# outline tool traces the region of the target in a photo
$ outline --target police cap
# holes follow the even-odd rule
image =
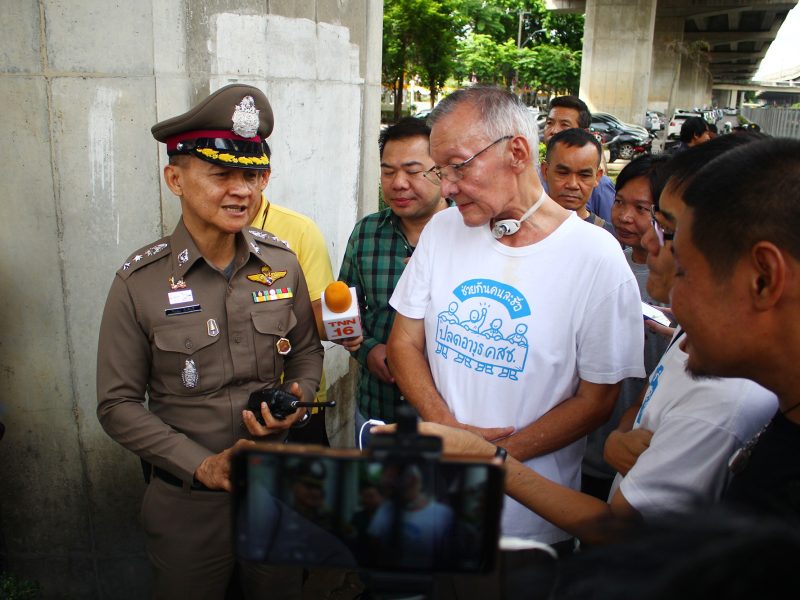
[[[168,156],[186,154],[221,166],[262,170],[271,168],[265,139],[271,134],[274,122],[272,110],[265,94],[258,87],[242,84],[231,84],[216,91],[185,113],[157,123],[151,130],[155,139],[166,144]]]

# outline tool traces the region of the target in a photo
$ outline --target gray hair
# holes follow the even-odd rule
[[[514,94],[498,86],[474,85],[456,91],[439,102],[428,118],[428,124],[432,127],[440,120],[454,111],[463,103],[467,103],[474,107],[480,116],[480,123],[487,137],[492,140],[508,135],[520,135],[526,138],[530,146],[534,164],[538,163],[538,131],[533,114]]]

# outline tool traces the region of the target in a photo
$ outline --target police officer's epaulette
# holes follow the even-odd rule
[[[294,253],[287,241],[278,238],[269,232],[252,227],[245,229],[249,234],[254,237],[256,241],[266,245],[273,246]]]
[[[127,259],[117,272],[118,275],[125,279],[133,272],[143,266],[151,263],[170,254],[170,248],[167,237],[139,249],[127,258]]]

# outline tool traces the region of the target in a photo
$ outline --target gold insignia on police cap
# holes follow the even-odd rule
[[[245,138],[253,138],[257,133],[259,125],[259,111],[255,106],[255,102],[252,96],[249,95],[242,98],[241,102],[236,106],[232,118],[233,125],[232,131],[238,135]]]
[[[271,286],[276,281],[286,276],[287,270],[273,271],[267,264],[261,268],[261,273],[249,275],[247,275],[247,279],[257,283],[260,283],[267,286]]]
[[[168,156],[189,155],[217,165],[234,168],[265,170],[270,169],[269,151],[266,141],[272,131],[274,123],[273,113],[266,95],[256,87],[244,84],[232,84],[217,90],[183,114],[157,123],[151,130],[155,139],[166,144]]]

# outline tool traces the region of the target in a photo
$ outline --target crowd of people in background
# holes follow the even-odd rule
[[[401,405],[415,409],[423,432],[442,437],[447,452],[506,458],[502,537],[547,544],[567,566],[555,589],[541,590],[541,597],[627,597],[625,581],[648,597],[671,597],[693,587],[708,593],[737,589],[721,575],[692,577],[715,559],[741,590],[761,590],[736,569],[750,559],[772,574],[779,553],[760,551],[771,543],[797,549],[796,520],[800,512],[800,378],[797,374],[800,294],[800,143],[745,129],[718,136],[701,117],[687,118],[672,152],[631,160],[613,181],[604,170],[603,147],[588,130],[592,115],[584,102],[571,95],[552,99],[544,129],[545,154],[540,165],[536,123],[516,96],[495,86],[472,86],[446,96],[425,121],[408,117],[382,131],[379,141],[383,209],[355,223],[337,278],[356,290],[364,336],[338,342],[356,359],[360,374],[353,417],[356,433],[368,419],[392,424]],[[300,399],[324,400],[321,296],[334,275],[322,234],[311,219],[267,199],[273,114],[265,94],[252,86],[234,84],[217,91],[186,113],[154,125],[152,133],[170,155],[163,178],[181,203],[182,217],[174,233],[137,251],[120,267],[106,303],[98,353],[98,417],[108,434],[140,457],[148,484],[142,514],[158,597],[260,597],[279,588],[282,598],[321,597],[347,582],[353,594],[366,594],[349,573],[251,564],[236,559],[228,526],[231,455],[258,440],[328,444],[322,408],[277,419],[263,403],[258,416],[245,408],[251,392],[279,386]],[[495,573],[451,582],[456,598],[502,597],[512,572],[538,568],[501,552]],[[380,488],[361,488],[361,508],[351,522],[361,544],[388,519],[380,510]],[[705,536],[674,536],[664,542],[672,554],[633,565],[670,531],[681,525],[703,519]],[[297,490],[319,492],[305,479]],[[664,319],[644,317],[654,307]]]

